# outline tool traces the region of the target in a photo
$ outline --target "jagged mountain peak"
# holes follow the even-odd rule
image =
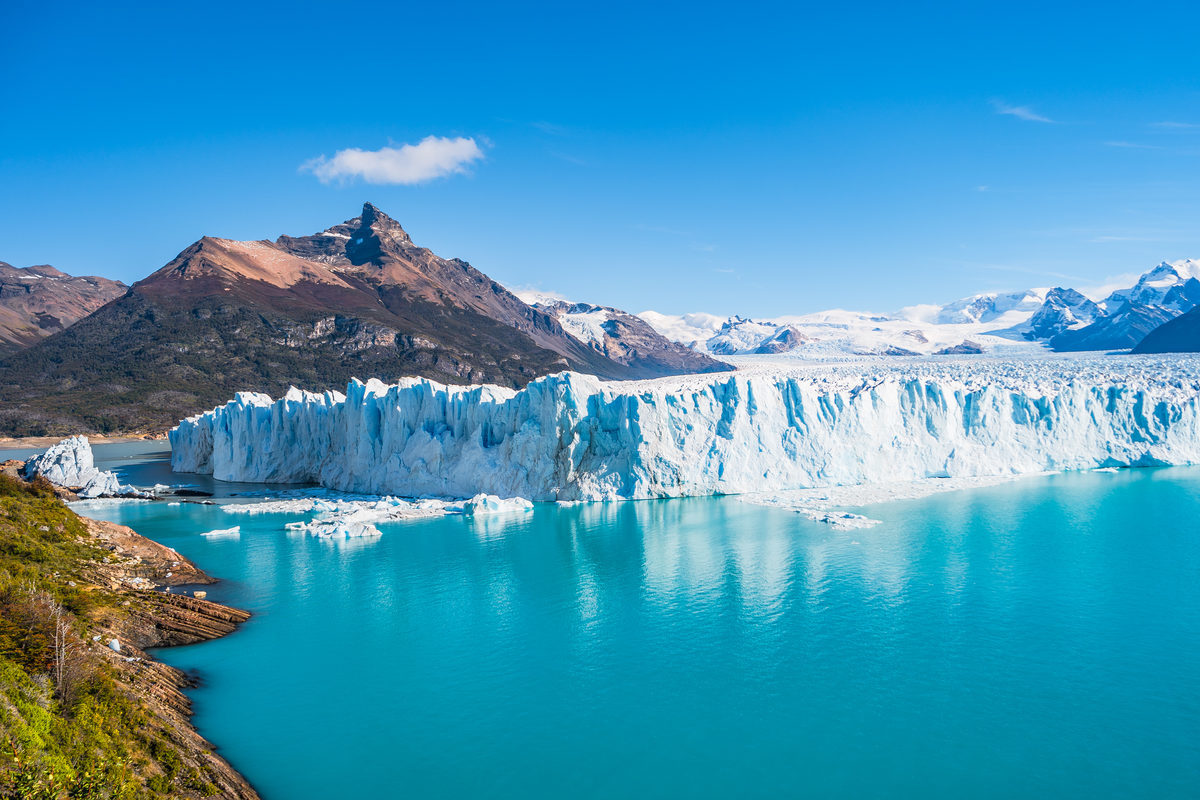
[[[303,237],[281,236],[274,243],[286,251],[306,259],[342,265],[381,265],[390,258],[401,257],[411,250],[417,249],[402,225],[371,203],[365,202],[360,215],[318,233]]]

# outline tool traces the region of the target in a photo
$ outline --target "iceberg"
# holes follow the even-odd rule
[[[480,494],[465,501],[454,502],[432,499],[409,501],[390,496],[370,499],[349,497],[334,499],[309,497],[245,504],[226,504],[221,508],[229,514],[281,514],[314,513],[310,522],[287,522],[284,529],[304,532],[323,538],[356,538],[382,535],[376,523],[403,521],[455,514],[478,516],[532,511],[533,503],[523,498],[500,498],[493,495]]]
[[[122,484],[113,472],[96,469],[89,440],[84,436],[72,436],[57,443],[44,452],[29,459],[22,473],[27,480],[41,475],[57,486],[76,490],[79,497],[84,499],[113,498],[119,497],[148,499],[154,497],[149,493],[141,491],[132,486]]]
[[[202,533],[201,536],[214,539],[225,538],[236,538],[240,537],[240,526],[236,526],[226,529],[217,529]]]
[[[41,454],[30,458],[24,468],[24,477],[31,479],[37,476],[43,476],[53,484],[64,487],[82,487],[99,474],[99,470],[94,466],[94,458],[88,439],[84,436],[72,436],[57,443]]]
[[[754,369],[644,381],[606,382],[584,374],[562,373],[535,380],[519,391],[492,386],[451,387],[422,379],[405,379],[396,384],[351,381],[345,394],[291,391],[277,401],[259,393],[240,393],[226,405],[184,420],[169,434],[175,471],[207,473],[226,481],[315,483],[338,491],[411,497],[471,498],[480,494],[548,501],[635,499],[776,491],[942,478],[996,476],[1105,467],[1200,463],[1200,359],[1189,356],[1043,356],[1023,359],[875,360]]]

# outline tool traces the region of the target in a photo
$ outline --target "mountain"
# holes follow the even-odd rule
[[[1010,348],[1049,348],[1062,351],[1130,349],[1157,326],[1200,304],[1200,261],[1187,260],[1161,263],[1141,276],[1132,287],[1115,291],[1099,303],[1073,288],[1061,287],[977,294],[948,303],[916,305],[885,314],[837,310],[772,318],[721,317],[702,313],[671,315],[648,311],[638,315],[663,335],[697,350],[722,356],[783,355],[796,358],[827,360],[866,355],[961,355],[997,352]]]
[[[1089,325],[1105,314],[1103,309],[1096,303],[1074,289],[1056,287],[1048,292],[1042,305],[1029,319],[1022,334],[1026,340],[1043,340],[1050,339],[1070,329]]]
[[[1133,287],[1112,292],[1103,304],[1110,312],[1121,308],[1127,303],[1168,307],[1178,312],[1186,311],[1195,305],[1195,298],[1188,305],[1188,296],[1196,294],[1194,288],[1184,293],[1181,288],[1200,277],[1200,261],[1189,259],[1173,262],[1162,262],[1156,267],[1142,275]]]
[[[1132,353],[1200,352],[1200,307],[1196,307],[1191,310],[1165,322],[1152,330],[1134,347]]]
[[[778,353],[791,348],[785,347],[789,340],[798,345],[802,339],[797,332],[791,337],[784,333],[788,326],[773,322],[761,322],[737,316],[726,320],[717,332],[704,343],[708,352],[720,355],[733,355]]]
[[[18,268],[0,261],[0,353],[16,350],[30,345],[49,335],[62,330],[124,293],[128,288],[122,283],[95,276],[72,276],[47,265]]]
[[[1049,340],[1050,347],[1059,352],[1068,352],[1098,350],[1126,350],[1134,347],[1145,338],[1148,333],[1177,315],[1169,309],[1154,305],[1141,305],[1129,302],[1119,310],[1084,327],[1063,332]]]
[[[667,339],[641,318],[615,308],[553,299],[527,298],[533,300],[532,306],[553,316],[563,327],[566,332],[604,356],[649,377],[662,374],[699,373],[732,370],[731,366],[715,360],[684,345]]]
[[[1139,345],[1151,332],[1182,314],[1189,312],[1200,304],[1200,261],[1188,259],[1174,262],[1164,262],[1140,276],[1133,287],[1112,292],[1100,305],[1103,313],[1088,325],[1056,335],[1049,339],[1050,348],[1059,351],[1131,349]],[[1177,340],[1178,334],[1169,332],[1151,341],[1151,346],[1165,346],[1165,342]],[[1179,331],[1187,328],[1186,324],[1174,330]]]
[[[903,315],[911,319],[940,325],[957,324],[1002,323],[1006,315],[1033,313],[1044,304],[1047,294],[1046,289],[1030,289],[1022,291],[1007,293],[990,292],[971,296],[940,306],[923,307],[919,306],[904,310],[910,313]],[[932,311],[921,314],[913,312],[923,308]]]
[[[495,383],[516,388],[541,375],[569,369],[618,380],[724,367],[700,354],[678,365],[633,354],[619,361],[569,335],[555,317],[528,305],[464,261],[442,258],[414,244],[399,224],[368,203],[360,216],[314,235],[245,242],[205,236],[119,298],[70,327],[0,362],[0,432],[23,434],[63,431],[161,429],[247,389],[279,395],[293,384],[314,390],[342,388],[351,377],[395,380],[408,375],[450,383]]]

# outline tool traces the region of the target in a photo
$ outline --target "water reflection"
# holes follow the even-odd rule
[[[1194,666],[1200,634],[1200,545],[1186,521],[1200,512],[1200,481],[1066,477],[900,504],[869,512],[885,522],[869,530],[837,531],[794,514],[723,499],[540,507],[507,519],[451,517],[385,524],[382,536],[362,544],[288,535],[285,515],[243,517],[240,541],[208,542],[199,533],[231,525],[215,507],[113,504],[97,510],[175,547],[224,580],[209,595],[249,608],[256,616],[235,637],[163,654],[207,677],[197,706],[201,728],[272,797],[335,797],[351,773],[359,793],[390,797],[401,774],[407,791],[419,796],[598,797],[630,792],[645,796],[729,797],[743,795],[748,774],[764,796],[1012,796],[1022,794],[1187,796],[1200,778],[1194,740],[1200,709]],[[319,752],[296,770],[294,753]],[[313,718],[322,719],[319,741],[312,740]]]

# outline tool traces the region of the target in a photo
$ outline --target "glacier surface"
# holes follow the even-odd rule
[[[630,499],[793,490],[814,487],[1015,474],[1103,467],[1200,463],[1200,361],[1194,356],[989,359],[976,356],[958,359],[887,359],[746,370],[727,374],[612,383],[572,373],[547,376],[517,391],[492,386],[450,387],[417,378],[393,384],[351,382],[345,394],[290,391],[279,401],[258,393],[241,393],[225,405],[183,421],[169,434],[175,471],[208,473],[228,481],[310,482],[341,491],[412,497],[468,498],[481,493],[546,501]]]

